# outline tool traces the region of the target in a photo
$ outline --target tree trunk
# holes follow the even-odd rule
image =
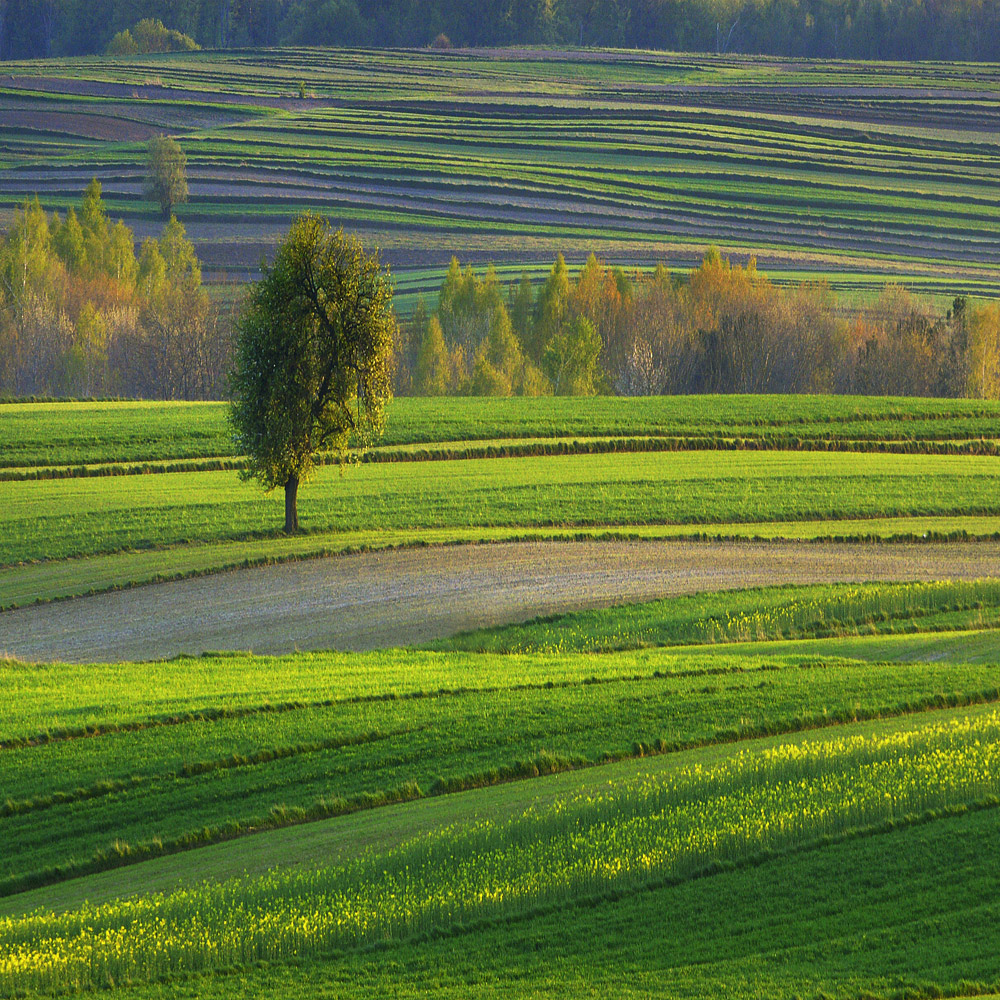
[[[299,482],[298,476],[291,475],[286,482],[285,487],[285,526],[284,530],[286,534],[295,534],[298,530],[297,501],[297,493]]]

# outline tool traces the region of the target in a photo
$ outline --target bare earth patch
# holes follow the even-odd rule
[[[230,572],[21,609],[0,615],[0,650],[25,660],[91,662],[151,659],[210,650],[253,650],[262,654],[322,649],[360,650],[424,642],[470,628],[507,623],[547,614],[701,591],[780,584],[836,581],[970,579],[993,575],[1000,564],[1000,543],[898,544],[635,542],[538,542],[413,549],[326,558]]]
[[[127,141],[143,141],[158,133],[158,129],[153,125],[111,116],[105,116],[96,114],[72,113],[32,110],[0,110],[0,128],[20,128],[94,139],[122,142]]]

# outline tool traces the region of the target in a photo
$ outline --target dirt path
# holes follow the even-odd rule
[[[28,660],[107,661],[149,659],[208,650],[243,649],[274,653],[324,648],[363,649],[422,642],[469,628],[526,619],[538,615],[690,592],[772,584],[829,581],[957,579],[1000,574],[1000,543],[885,545],[782,543],[706,543],[672,542],[538,542],[402,550],[318,559],[226,573],[0,613],[0,651]]]

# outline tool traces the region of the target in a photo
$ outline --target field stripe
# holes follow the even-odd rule
[[[670,544],[627,542],[536,543],[528,542],[361,553],[338,558],[293,562],[184,580],[11,611],[0,615],[0,649],[21,659],[85,662],[153,659],[217,649],[252,649],[256,652],[291,652],[297,649],[368,649],[430,641],[469,628],[496,625],[546,614],[701,591],[789,583],[878,580],[976,579],[994,574],[1000,561],[1000,543],[882,545],[675,541]]]

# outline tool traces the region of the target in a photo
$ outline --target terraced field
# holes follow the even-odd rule
[[[142,237],[159,225],[154,207],[140,202],[145,139],[160,129],[176,133],[187,148],[193,200],[180,213],[211,273],[241,279],[250,273],[297,211],[313,207],[383,248],[399,279],[403,309],[421,292],[437,289],[441,267],[460,246],[463,259],[529,267],[562,251],[579,262],[593,249],[616,263],[692,265],[711,242],[737,255],[754,252],[771,271],[827,274],[842,288],[860,290],[898,274],[926,292],[995,292],[1000,286],[998,155],[1000,108],[997,67],[987,65],[819,63],[650,53],[523,51],[458,53],[283,50],[9,64],[0,92],[0,205],[8,210],[35,191],[51,209],[71,204],[94,173],[101,179],[113,215],[122,215]]]

